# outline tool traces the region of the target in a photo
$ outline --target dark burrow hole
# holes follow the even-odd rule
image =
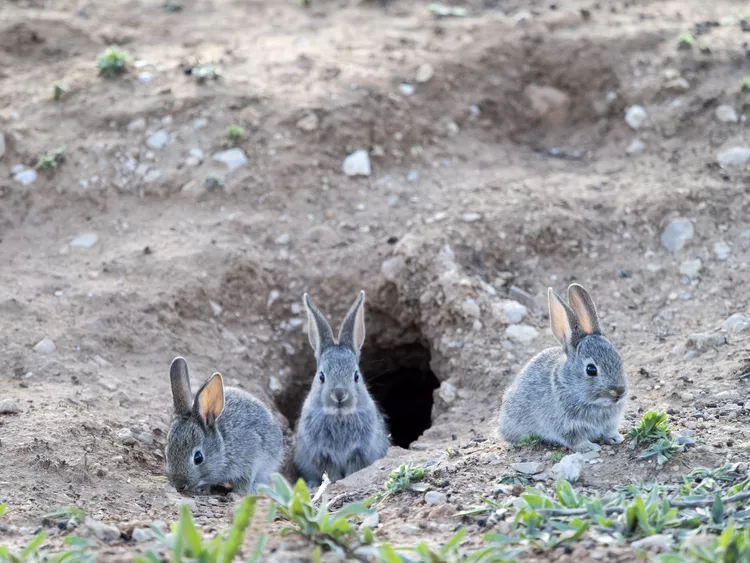
[[[419,343],[396,344],[388,347],[365,343],[360,362],[361,372],[371,394],[386,416],[393,444],[405,448],[420,437],[432,424],[433,391],[439,387],[439,381],[430,368],[430,350]],[[316,369],[315,361],[310,347],[294,355],[295,363],[287,385],[277,398],[276,405],[294,429]]]

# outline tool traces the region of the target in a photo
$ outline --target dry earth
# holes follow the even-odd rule
[[[697,444],[661,468],[625,447],[605,447],[601,458],[583,468],[582,487],[599,491],[640,479],[675,480],[694,467],[750,460],[747,331],[721,329],[728,316],[748,312],[750,273],[750,156],[719,166],[719,152],[750,145],[750,92],[740,91],[742,75],[750,75],[750,35],[740,28],[745,1],[468,1],[466,17],[436,18],[422,1],[358,2],[314,0],[307,9],[290,0],[194,0],[172,14],[157,0],[7,0],[0,5],[0,321],[0,398],[20,412],[0,415],[0,500],[10,507],[0,529],[2,542],[25,544],[51,510],[74,505],[123,531],[121,540],[99,545],[101,560],[125,560],[146,547],[128,538],[134,526],[175,519],[182,499],[163,476],[163,447],[171,409],[168,364],[178,353],[189,359],[194,386],[215,370],[274,406],[288,426],[293,424],[315,365],[302,327],[301,294],[307,290],[336,323],[362,287],[368,294],[363,374],[390,418],[396,446],[386,459],[330,488],[360,498],[374,491],[403,459],[432,464],[432,485],[447,495],[449,504],[430,509],[419,495],[396,496],[382,508],[378,538],[400,544],[444,541],[461,525],[477,543],[487,522],[454,514],[476,505],[518,461],[549,461],[548,449],[509,449],[495,437],[495,417],[504,387],[534,353],[554,344],[544,309],[547,286],[561,292],[575,279],[592,291],[608,334],[623,354],[631,388],[626,427],[648,410],[668,409],[676,431],[689,431]],[[203,529],[222,528],[232,515],[232,498],[188,498]],[[95,59],[111,43],[132,54],[130,73],[111,81],[96,75]],[[214,159],[230,125],[243,126],[246,163],[233,171]],[[573,555],[551,551],[547,560],[632,559],[631,551],[583,542]],[[694,236],[677,252],[664,249],[661,234],[676,217],[690,219]],[[369,150],[372,175],[347,178],[341,164],[356,149]],[[65,145],[65,162],[24,185],[40,155]],[[530,309],[520,328],[510,328],[503,310],[507,299],[521,300]],[[277,561],[309,557],[309,547],[273,542]],[[216,66],[221,78],[201,83],[188,70],[199,64]],[[693,333],[724,335],[706,349],[688,350]],[[645,107],[645,120],[636,131],[624,119],[634,103]],[[678,36],[692,30],[697,39],[691,49],[678,49]],[[225,184],[209,191],[204,180],[215,173]],[[59,101],[51,98],[54,79],[67,91]],[[68,533],[49,522],[55,543]]]

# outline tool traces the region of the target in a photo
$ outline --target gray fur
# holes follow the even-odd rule
[[[504,394],[499,420],[499,432],[504,439],[516,443],[525,438],[534,435],[547,442],[562,445],[572,450],[581,452],[600,449],[594,441],[602,440],[609,445],[624,441],[618,431],[626,401],[627,382],[620,357],[613,344],[601,335],[598,317],[592,301],[582,286],[575,284],[569,288],[571,305],[575,304],[576,312],[550,290],[549,296],[551,316],[562,314],[569,324],[567,335],[562,341],[560,347],[546,349],[533,358],[522,370]],[[593,377],[586,374],[586,367],[590,362],[597,367],[598,375]],[[588,315],[586,325],[591,332],[586,332],[578,317],[582,315]],[[563,307],[555,313],[553,299]],[[551,318],[554,333],[555,319]]]
[[[233,491],[240,494],[255,493],[259,484],[269,483],[271,474],[279,470],[284,456],[283,436],[280,424],[267,408],[253,396],[239,389],[228,387],[224,388],[224,407],[218,418],[209,417],[208,422],[201,417],[199,410],[199,398],[211,378],[201,387],[189,411],[185,413],[183,399],[192,401],[186,361],[178,356],[172,363],[171,375],[175,414],[168,434],[166,452],[166,473],[171,483],[179,490],[194,492],[203,492],[228,483]],[[201,450],[204,460],[198,465],[193,464],[193,456],[196,448]],[[176,391],[175,380],[180,382]]]
[[[362,375],[355,382],[355,373],[359,373],[359,355],[364,336],[364,292],[361,292],[341,326],[338,343],[333,340],[333,333],[324,316],[320,313],[305,293],[304,300],[308,312],[310,341],[316,355],[317,368],[311,388],[302,408],[295,438],[294,464],[303,479],[311,486],[318,486],[326,472],[331,481],[336,481],[367,466],[386,455],[390,443],[383,416],[368,391]],[[325,376],[325,382],[320,381],[321,371]]]

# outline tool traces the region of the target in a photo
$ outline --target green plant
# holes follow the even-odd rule
[[[686,32],[679,35],[678,40],[678,49],[685,50],[692,49],[695,43],[695,38],[692,33]]]
[[[103,54],[98,57],[96,64],[100,74],[110,79],[115,78],[126,72],[130,62],[129,56],[124,52],[115,47],[109,47]]]
[[[232,525],[226,534],[217,534],[213,538],[206,540],[196,526],[189,509],[186,505],[182,505],[178,523],[172,526],[172,534],[168,536],[164,535],[159,529],[153,528],[158,540],[170,550],[172,555],[171,560],[177,562],[190,560],[208,563],[231,563],[241,548],[246,532],[255,514],[258,497],[252,495],[244,498],[240,503],[236,511]],[[258,562],[265,542],[265,535],[261,534],[256,540],[256,546],[248,562]],[[152,551],[148,551],[144,556],[135,559],[135,563],[157,563],[162,560]]]
[[[282,534],[295,534],[306,539],[315,545],[318,558],[322,549],[333,551],[349,560],[366,561],[361,549],[374,543],[374,536],[372,530],[363,524],[359,527],[352,522],[353,518],[363,519],[376,513],[375,509],[370,507],[368,502],[353,503],[344,506],[336,512],[329,512],[327,503],[323,499],[317,508],[312,500],[308,489],[303,480],[299,480],[293,488],[281,475],[273,474],[271,486],[262,486],[260,490],[274,501],[276,511],[289,521],[290,525],[283,530]]]
[[[168,13],[175,13],[180,12],[184,9],[184,5],[180,2],[174,2],[168,1],[163,4],[162,7],[163,10]]]
[[[657,457],[657,464],[662,465],[667,462],[678,452],[682,449],[681,445],[677,444],[675,440],[671,438],[662,438],[641,453],[640,458],[647,458],[655,456]]]
[[[740,90],[743,92],[750,92],[750,76],[744,76],[740,81]]]
[[[40,157],[37,164],[37,169],[42,170],[52,170],[58,167],[65,159],[66,147],[61,147]]]
[[[541,445],[541,439],[534,435],[532,435],[522,439],[516,443],[510,446],[514,448],[531,447],[535,447]]]
[[[633,448],[637,445],[658,440],[669,437],[670,431],[667,413],[651,411],[646,413],[640,421],[628,431],[627,437],[630,441],[630,447]]]
[[[384,485],[386,493],[390,495],[405,491],[424,492],[430,487],[423,481],[428,470],[421,466],[416,466],[410,463],[400,465],[398,468],[391,472],[388,479]]]
[[[226,134],[226,138],[228,146],[235,146],[245,137],[245,133],[244,129],[238,126],[234,125],[227,128]]]
[[[60,84],[59,81],[53,81],[52,86],[52,95],[54,100],[59,100],[65,95],[66,91]]]
[[[567,454],[563,451],[559,451],[555,452],[550,453],[550,460],[556,463],[562,460],[566,455]]]
[[[225,185],[224,179],[215,174],[208,174],[204,180],[204,186],[207,191],[213,191],[218,189],[222,189]]]

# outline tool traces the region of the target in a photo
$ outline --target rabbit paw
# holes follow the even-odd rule
[[[613,445],[622,443],[625,439],[619,433],[615,433],[615,434],[608,436],[603,437],[603,442],[608,445]]]
[[[575,444],[571,449],[575,452],[582,453],[592,451],[598,451],[602,448],[597,444],[587,440]]]

